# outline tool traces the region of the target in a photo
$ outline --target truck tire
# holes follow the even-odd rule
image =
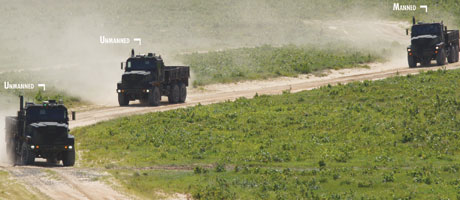
[[[441,48],[436,56],[436,59],[437,65],[442,66],[440,65],[445,65],[446,63],[446,52],[444,48],[442,48],[442,50]]]
[[[415,68],[417,66],[417,62],[416,62],[414,57],[409,55],[408,56],[408,60],[409,68]]]
[[[448,61],[448,63],[452,63],[455,62],[455,52],[454,54],[455,50],[453,49],[456,49],[452,46],[451,45],[448,49],[448,53],[449,52],[447,57]]]
[[[150,90],[150,91],[148,95],[148,102],[150,106],[156,106],[160,105],[161,98],[161,94],[159,88],[155,86]]]
[[[173,103],[178,103],[180,99],[180,90],[178,85],[177,84],[173,84],[171,87],[171,88],[168,98],[169,103],[175,104]]]
[[[75,150],[70,150],[72,151],[68,151],[64,153],[63,160],[62,160],[63,162],[63,166],[74,166],[75,162]]]
[[[186,84],[181,83],[180,85],[179,83],[179,88],[180,94],[179,101],[180,103],[184,103],[186,99],[187,93],[187,89],[185,85]]]
[[[35,157],[34,153],[31,150],[30,151],[27,143],[23,143],[23,144],[21,148],[21,153],[20,164],[23,165],[32,165],[35,161]]]
[[[125,106],[129,105],[129,101],[128,97],[124,94],[122,93],[118,93],[118,101],[120,106]]]

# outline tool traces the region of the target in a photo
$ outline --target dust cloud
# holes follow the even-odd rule
[[[18,98],[6,97],[0,97],[0,101],[2,102],[0,105],[0,165],[6,165],[11,163],[9,157],[6,152],[5,129],[5,122],[4,120],[6,116],[15,116],[16,112],[19,108],[19,100]]]
[[[13,1],[1,0],[0,17],[4,20],[0,37],[0,71],[8,71],[22,69],[30,70],[35,69],[31,76],[36,83],[42,82],[88,101],[99,104],[116,104],[116,85],[121,76],[120,63],[128,57],[131,47],[138,53],[155,52],[161,54],[167,65],[181,64],[174,56],[186,52],[209,51],[221,49],[256,46],[267,44],[276,46],[285,44],[308,45],[329,48],[338,48],[338,43],[357,48],[379,51],[385,47],[388,51],[405,49],[409,41],[404,30],[410,25],[386,20],[389,13],[380,7],[390,7],[389,3],[372,2],[371,9],[364,4],[357,4],[339,0],[316,1],[310,0],[293,0],[283,1],[263,0],[245,1],[241,0],[231,1],[198,1],[194,0],[144,1],[107,0],[95,1],[84,0],[80,1],[62,0],[32,1],[21,0]],[[100,44],[100,36],[119,38],[130,38],[130,44]],[[142,45],[132,41],[134,38],[142,38]]]

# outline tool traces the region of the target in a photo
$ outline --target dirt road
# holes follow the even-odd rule
[[[77,199],[81,200],[92,199],[103,199],[107,200],[124,199],[135,199],[131,197],[114,190],[112,187],[118,187],[115,185],[110,186],[105,182],[111,182],[111,176],[107,173],[92,169],[72,168],[64,168],[58,165],[52,166],[46,164],[42,162],[38,162],[37,166],[4,166],[0,167],[0,170],[8,171],[10,175],[28,187],[30,192],[38,194],[37,196],[44,196],[53,199]]]
[[[89,125],[123,116],[168,110],[193,106],[199,104],[203,105],[231,100],[241,97],[252,98],[256,93],[272,95],[281,93],[285,90],[289,90],[292,92],[297,92],[305,90],[309,90],[330,84],[346,83],[356,81],[381,79],[393,76],[419,73],[419,71],[436,70],[442,68],[437,66],[410,69],[405,66],[393,67],[381,67],[385,64],[376,64],[369,69],[347,69],[335,71],[324,77],[304,76],[297,78],[281,78],[272,80],[260,81],[251,81],[234,84],[218,84],[205,87],[203,91],[196,89],[190,89],[187,101],[181,104],[167,104],[164,97],[162,106],[154,107],[142,106],[136,103],[127,107],[120,107],[117,105],[104,106],[77,113],[77,120],[69,122],[71,128]],[[460,64],[456,63],[447,66],[446,69],[455,69],[460,68]]]

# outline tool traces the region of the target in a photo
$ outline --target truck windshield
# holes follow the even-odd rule
[[[138,59],[128,59],[126,66],[126,70],[128,71],[137,70],[150,70],[152,69],[154,65],[154,61],[151,59],[142,59],[136,58]]]
[[[27,109],[27,120],[30,122],[39,122],[43,121],[54,122],[58,122],[67,121],[67,111],[65,108],[59,107],[47,107],[49,108],[41,107],[31,107]]]
[[[441,28],[439,24],[425,24],[423,25],[414,25],[412,28],[412,36],[427,35],[439,35],[441,31]]]

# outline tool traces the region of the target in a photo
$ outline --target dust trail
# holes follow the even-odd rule
[[[0,97],[0,102],[2,102],[0,105],[0,165],[7,165],[11,163],[6,152],[5,130],[5,117],[8,116],[14,116],[19,108],[19,98],[7,97]]]
[[[280,1],[262,0],[246,1],[242,0],[228,1],[213,0],[197,2],[193,0],[144,1],[106,0],[94,1],[48,0],[47,3],[22,0],[11,1],[1,0],[0,16],[4,21],[0,35],[0,71],[27,69],[41,69],[31,74],[32,79],[43,82],[94,103],[116,103],[116,84],[121,78],[120,62],[128,57],[130,49],[134,48],[141,53],[154,52],[162,54],[166,64],[180,64],[173,56],[179,53],[256,46],[265,44],[278,45],[290,44],[303,45],[313,45],[322,47],[335,48],[335,44],[343,42],[353,47],[373,49],[379,48],[400,49],[406,45],[400,37],[390,37],[396,34],[403,34],[405,28],[387,21],[390,8],[392,3],[362,1],[350,2],[339,0],[316,1],[312,0],[296,0]],[[102,35],[108,37],[142,38],[142,45],[132,42],[128,44],[100,44],[99,40]]]

